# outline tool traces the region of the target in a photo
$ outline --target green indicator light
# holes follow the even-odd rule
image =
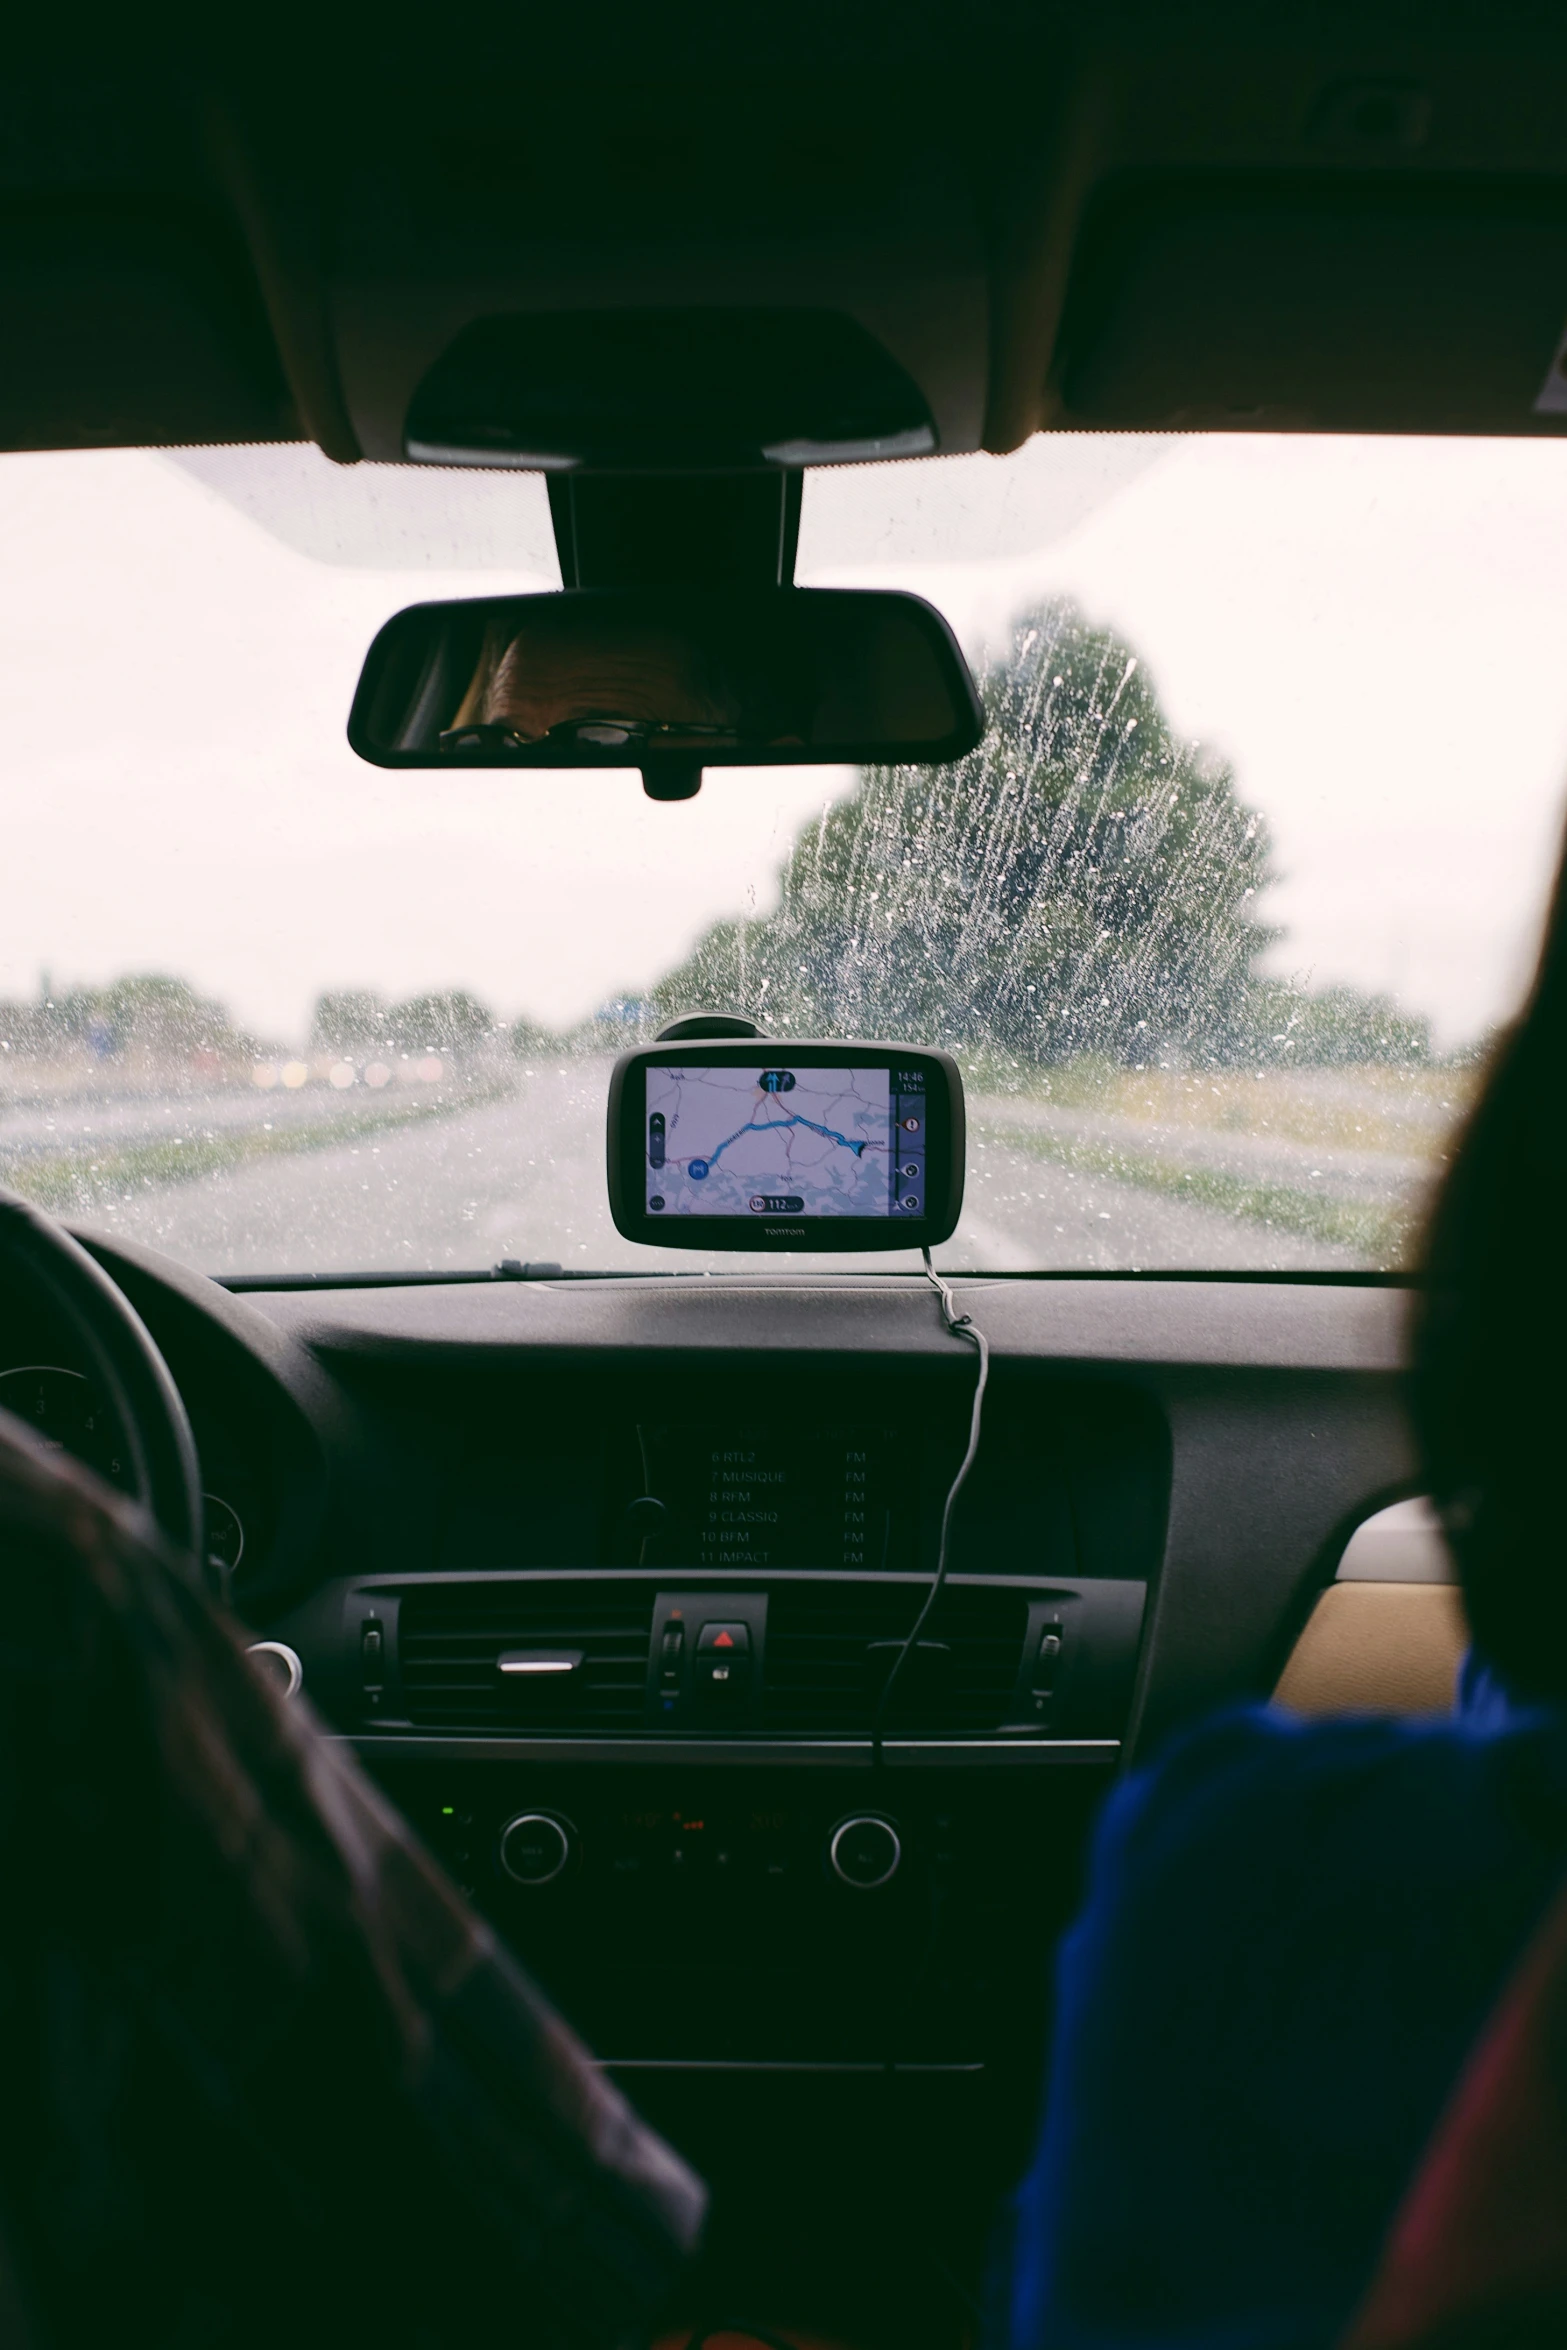
[[[455,1816],[455,1807],[449,1806],[441,1807],[441,1815],[446,1817]]]

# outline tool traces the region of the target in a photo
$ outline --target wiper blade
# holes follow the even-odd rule
[[[331,1271],[217,1274],[212,1278],[229,1292],[266,1291],[292,1291],[472,1284],[508,1281],[596,1280],[618,1277],[609,1270],[565,1268],[555,1262],[508,1259],[486,1269]]]

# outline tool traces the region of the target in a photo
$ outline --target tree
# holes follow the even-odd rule
[[[108,1022],[121,1049],[137,1046],[156,1054],[223,1049],[234,1043],[234,1032],[225,1008],[213,999],[202,997],[186,981],[161,974],[131,975],[113,982],[105,995]]]
[[[391,1007],[387,1015],[388,1032],[402,1050],[459,1054],[470,1051],[495,1032],[494,1014],[479,1000],[463,989],[427,993]]]
[[[519,1057],[547,1054],[560,1048],[560,1041],[555,1032],[532,1019],[527,1014],[518,1014],[508,1026],[512,1052]]]
[[[155,1059],[180,1058],[199,1052],[231,1056],[248,1050],[248,1041],[237,1033],[223,1004],[199,994],[187,981],[164,974],[127,974],[104,988],[75,988],[47,997],[33,1008],[18,1007],[31,1050],[47,1053],[69,1044],[86,1045],[101,1059],[133,1051]]]
[[[317,1000],[311,1022],[310,1043],[315,1050],[350,1055],[362,1055],[389,1047],[388,1011],[383,999],[371,989],[345,989],[325,992]]]
[[[1254,962],[1274,935],[1255,918],[1256,899],[1270,878],[1267,826],[1238,799],[1230,768],[1174,736],[1138,659],[1112,631],[1089,628],[1070,604],[1054,601],[1017,621],[1007,651],[981,674],[987,734],[977,751],[945,768],[869,768],[855,793],[804,831],[782,870],[778,910],[761,920],[717,924],[654,992],[659,1013],[706,1005],[748,1012],[775,1034],[900,1035],[1054,1061],[1086,1054],[1141,1061],[1166,1048],[1219,1057],[1245,1029]]]
[[[1430,1022],[1423,1016],[1406,1013],[1387,994],[1370,994],[1340,983],[1313,994],[1276,979],[1255,984],[1248,1004],[1254,1056],[1262,1061],[1303,1065],[1428,1064],[1433,1058]]]

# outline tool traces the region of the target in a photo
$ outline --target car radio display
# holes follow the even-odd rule
[[[873,1570],[910,1565],[916,1536],[919,1478],[908,1435],[887,1428],[842,1426],[790,1430],[677,1426],[644,1428],[653,1492],[663,1498],[675,1521],[674,1547],[696,1567],[743,1570],[800,1567]]]
[[[926,1205],[926,1095],[924,1071],[916,1066],[837,1067],[777,1061],[764,1066],[649,1066],[646,1081],[646,1205],[649,1216],[891,1218],[923,1215]]]

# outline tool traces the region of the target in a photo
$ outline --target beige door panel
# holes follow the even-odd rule
[[[1454,1702],[1456,1675],[1469,1639],[1458,1588],[1451,1583],[1356,1580],[1337,1581],[1322,1593],[1291,1654],[1274,1693],[1277,1702],[1303,1715],[1327,1715],[1354,1712],[1425,1714],[1450,1712]]]

